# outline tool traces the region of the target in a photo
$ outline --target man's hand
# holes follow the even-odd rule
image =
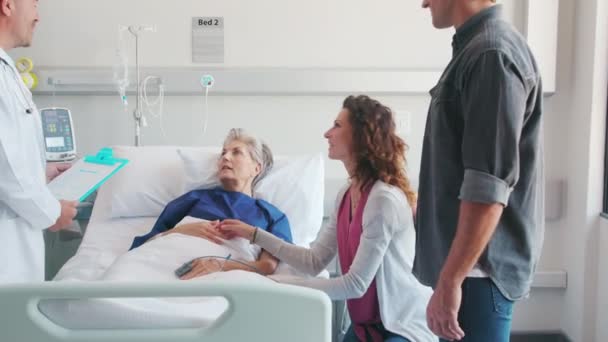
[[[77,213],[77,209],[76,209],[78,202],[76,201],[70,201],[60,200],[61,209],[61,213],[55,224],[49,228],[50,231],[55,232],[69,227],[72,225],[73,219]]]
[[[427,324],[433,333],[443,339],[451,341],[457,341],[462,339],[465,335],[458,322],[458,313],[461,305],[462,295],[461,285],[456,282],[448,282],[440,280],[437,285],[427,307]]]
[[[46,166],[46,175],[47,183],[51,181],[65,171],[69,169],[72,165],[71,163],[47,163]]]

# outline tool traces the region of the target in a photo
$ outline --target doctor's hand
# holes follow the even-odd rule
[[[228,219],[221,222],[219,226],[219,231],[223,234],[225,239],[231,239],[235,237],[241,237],[251,241],[256,228],[239,220],[232,219]]]
[[[458,322],[458,313],[461,305],[462,295],[462,290],[461,285],[454,283],[444,281],[440,279],[429,302],[427,309],[427,325],[434,334],[445,340],[452,341],[457,341],[462,339],[465,335]]]
[[[65,171],[69,169],[72,165],[71,163],[47,163],[46,166],[46,175],[47,183],[51,181]]]
[[[61,212],[59,217],[54,225],[48,228],[50,231],[54,232],[70,227],[73,221],[73,220],[77,213],[77,207],[78,201],[70,201],[60,200]]]
[[[179,233],[192,236],[206,239],[217,244],[223,244],[222,238],[224,238],[222,234],[218,230],[219,221],[212,221],[210,222],[200,222],[185,224],[177,226],[170,230],[169,230],[167,234],[175,233]]]

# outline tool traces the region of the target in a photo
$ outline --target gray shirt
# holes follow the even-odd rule
[[[478,262],[478,266],[488,275],[507,298],[517,300],[527,295],[541,250],[544,231],[544,190],[542,117],[542,89],[539,71],[531,51],[524,39],[511,25],[501,19],[500,6],[494,6],[475,15],[457,30],[453,40],[453,57],[437,84],[430,92],[432,98],[426,124],[421,166],[416,228],[417,234],[414,273],[423,284],[435,287],[456,232],[461,200],[486,204],[499,203],[505,207],[494,234]]]

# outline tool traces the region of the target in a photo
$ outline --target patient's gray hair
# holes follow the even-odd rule
[[[249,134],[243,128],[232,128],[225,139],[224,147],[234,141],[239,141],[245,143],[248,147],[251,156],[253,160],[260,164],[261,168],[260,172],[253,180],[252,187],[255,187],[258,182],[264,178],[271,169],[273,165],[273,157],[271,149],[264,142]]]

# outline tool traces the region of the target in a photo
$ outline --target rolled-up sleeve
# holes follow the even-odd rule
[[[473,61],[463,84],[462,104],[464,125],[462,151],[463,164],[465,169],[459,197],[462,200],[487,204],[498,203],[507,206],[511,191],[519,179],[520,167],[519,145],[525,115],[527,94],[525,78],[510,59],[501,51],[489,50]]]

